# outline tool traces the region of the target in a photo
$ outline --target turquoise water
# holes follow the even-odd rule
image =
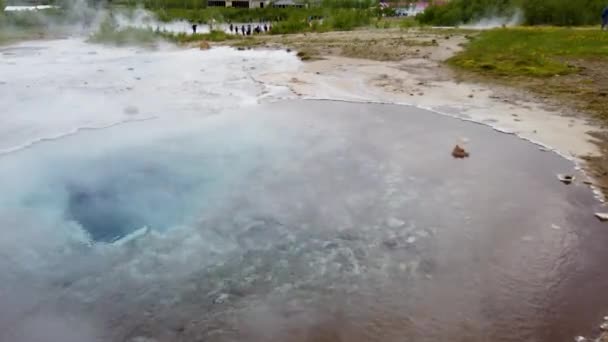
[[[566,186],[556,181],[555,173],[572,172],[572,163],[507,134],[410,107],[317,101],[290,101],[248,107],[246,111],[228,111],[212,117],[177,120],[159,119],[83,132],[0,157],[1,224],[0,299],[7,304],[0,308],[0,331],[12,341],[36,341],[30,337],[36,331],[63,341],[137,341],[144,337],[156,341],[212,341],[325,340],[374,341],[465,339],[469,341],[558,340],[589,332],[608,304],[600,294],[608,280],[600,276],[608,232],[591,214],[598,205],[584,184]],[[467,137],[471,158],[457,161],[449,155],[454,143]],[[79,330],[48,327],[81,326]]]

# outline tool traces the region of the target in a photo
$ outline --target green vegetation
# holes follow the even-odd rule
[[[60,33],[62,25],[70,20],[63,11],[49,9],[40,11],[16,11],[6,12],[0,11],[0,44],[4,44],[29,39],[34,39],[52,36]]]
[[[449,63],[460,68],[498,75],[511,76],[522,76],[545,77],[557,75],[564,75],[576,72],[576,68],[569,64],[567,60],[573,58],[593,58],[608,57],[608,34],[597,30],[555,28],[520,28],[516,29],[497,29],[482,32],[470,42],[465,51],[450,59]]]
[[[344,9],[337,9],[335,10],[327,10],[323,16],[319,16],[322,20],[313,20],[309,22],[305,16],[301,15],[293,15],[286,20],[275,23],[272,28],[271,34],[285,34],[305,32],[347,31],[359,27],[370,25],[375,15],[372,11],[368,10]]]
[[[113,4],[129,6],[134,6],[137,4],[142,4],[145,8],[152,9],[186,9],[195,10],[207,8],[207,0],[129,0],[114,0]],[[353,8],[366,9],[374,6],[378,2],[375,0],[323,0],[313,5],[313,1],[304,1],[304,3],[311,7],[331,8],[335,9],[340,8]]]
[[[466,23],[473,22],[482,18],[492,16],[508,16],[513,14],[517,7],[516,0],[453,0],[446,4],[439,4],[429,6],[426,11],[418,15],[417,18],[421,23],[434,25],[453,26]]]
[[[423,24],[440,25],[456,25],[470,23],[483,18],[498,16],[507,17],[514,15],[518,11],[522,11],[524,23],[531,25],[551,25],[566,26],[599,24],[601,11],[608,4],[603,0],[481,0],[453,0],[444,5],[433,5],[417,17]]]
[[[228,34],[223,31],[213,31],[209,33],[199,34],[193,34],[179,33],[177,34],[165,32],[160,32],[159,35],[165,39],[179,43],[185,43],[201,41],[221,42],[241,38],[238,36]]]
[[[206,7],[207,0],[144,0],[138,3],[143,4],[145,8],[154,12],[159,20],[163,21],[182,20],[193,22],[210,24],[215,23],[228,23],[273,22],[273,34],[280,34],[310,32],[323,32],[337,30],[351,30],[355,28],[372,24],[381,14],[376,5],[377,0],[323,0],[304,8],[275,8],[271,7],[250,9],[240,8]],[[135,5],[136,0],[114,0],[113,5],[121,4],[131,8]]]
[[[182,44],[203,41],[220,42],[239,38],[238,36],[230,35],[222,31],[213,31],[209,33],[201,34],[173,33],[165,31],[155,30],[148,28],[135,28],[131,27],[123,28],[119,28],[113,20],[108,17],[101,24],[98,30],[89,39],[90,42],[111,44],[120,46],[129,45],[138,45],[149,46],[153,45],[162,39]]]
[[[525,22],[530,25],[548,24],[561,26],[592,25],[599,24],[602,10],[608,3],[603,0],[578,0],[574,1],[568,0],[525,0],[522,5],[525,17]]]
[[[337,30],[351,30],[357,27],[370,25],[378,16],[377,10],[371,9],[358,9],[313,7],[308,9],[286,8],[248,9],[228,8],[211,8],[196,10],[172,8],[154,10],[160,21],[183,20],[204,23],[223,22],[246,23],[251,22],[270,21],[274,22],[272,34],[282,34],[306,32],[323,32]]]
[[[92,35],[89,39],[90,42],[112,44],[120,46],[127,45],[152,45],[158,41],[160,37],[160,32],[151,29],[129,28],[119,29],[113,21],[108,18],[101,23],[99,30]]]

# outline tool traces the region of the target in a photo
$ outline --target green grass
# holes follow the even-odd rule
[[[180,33],[176,34],[164,32],[159,33],[159,35],[168,40],[178,43],[187,43],[192,42],[203,41],[220,42],[240,38],[239,36],[231,35],[226,33],[222,31],[213,31],[209,33],[199,34],[192,34]]]
[[[351,30],[358,27],[368,26],[379,16],[376,10],[365,9],[313,7],[304,9],[291,8],[281,9],[277,8],[251,9],[227,8],[186,9],[180,8],[154,9],[159,21],[184,20],[195,22],[209,23],[213,21],[220,23],[232,22],[237,23],[258,22],[262,21],[266,22],[273,21],[273,34],[283,34],[313,32],[323,32],[341,30]],[[310,17],[318,19],[309,23]]]
[[[9,31],[5,30],[0,30],[0,45],[8,44],[16,42],[23,40],[32,39],[38,36],[40,34],[37,32],[28,31],[18,30],[20,31],[13,30]]]
[[[450,59],[447,63],[464,69],[502,76],[519,76],[548,77],[556,75],[566,75],[577,71],[577,69],[569,65],[566,60],[570,58],[608,58],[608,33],[590,29],[544,28],[515,28],[513,29],[497,29],[482,32],[469,43],[463,52]]]

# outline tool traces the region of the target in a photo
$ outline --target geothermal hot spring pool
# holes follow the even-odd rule
[[[262,73],[296,71],[301,63],[286,51],[237,51],[223,47],[205,51],[161,47],[155,51],[91,45],[75,39],[23,43],[0,48],[0,311],[0,342],[173,341],[571,341],[577,334],[589,335],[608,308],[608,279],[605,275],[608,230],[591,215],[600,206],[583,184],[566,186],[556,181],[555,173],[574,171],[573,163],[511,135],[413,107],[296,99],[288,89],[256,81]],[[457,161],[449,155],[454,143],[466,137],[472,157]]]

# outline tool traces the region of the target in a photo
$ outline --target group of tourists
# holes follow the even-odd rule
[[[259,24],[254,27],[250,24],[246,25],[241,25],[239,28],[239,25],[233,25],[232,22],[229,26],[230,33],[239,35],[248,36],[255,34],[268,33],[272,28],[272,24]],[[196,35],[198,26],[195,22],[192,25],[192,33]]]
[[[269,24],[260,24],[254,27],[250,24],[246,25],[248,26],[242,25],[240,27],[237,25],[233,25],[232,22],[229,26],[229,28],[230,32],[234,34],[242,34],[243,36],[247,35],[248,36],[254,34],[266,33],[270,31],[273,27]]]

